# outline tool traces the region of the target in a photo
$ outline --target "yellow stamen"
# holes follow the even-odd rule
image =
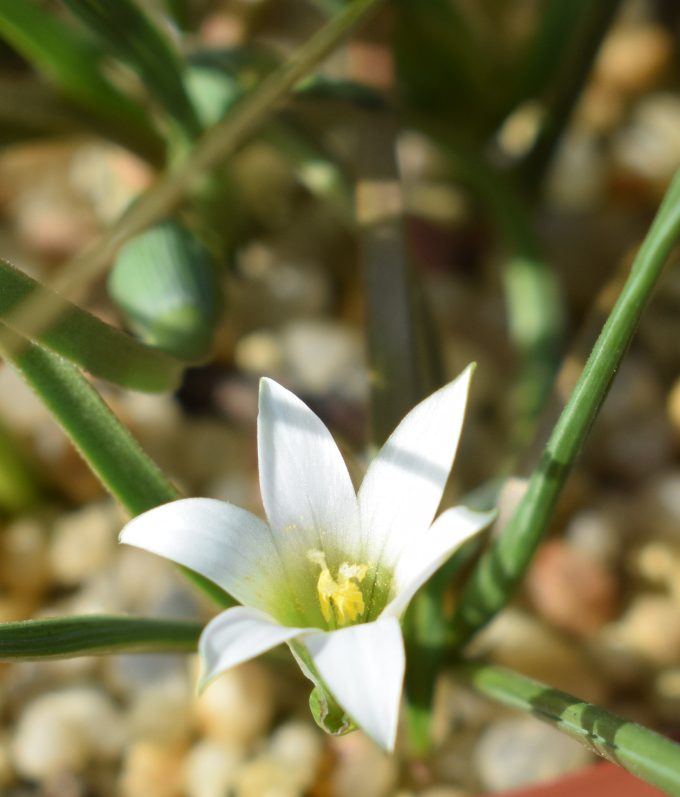
[[[308,559],[322,568],[317,583],[317,589],[322,615],[329,624],[333,615],[337,625],[341,627],[354,622],[365,612],[365,606],[363,596],[359,584],[365,576],[368,569],[367,565],[343,563],[339,566],[337,580],[332,577],[326,562],[325,556],[321,551],[313,550],[307,553]]]

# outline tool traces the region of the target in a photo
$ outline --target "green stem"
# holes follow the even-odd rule
[[[169,391],[178,387],[186,364],[160,350],[147,346],[101,321],[94,316],[62,298],[18,270],[0,260],[0,319],[17,332],[30,337],[30,330],[21,326],[22,314],[14,311],[30,297],[38,295],[53,308],[58,320],[48,328],[42,328],[33,339],[42,346],[62,356],[98,377],[130,389],[153,392]]]
[[[49,409],[95,474],[116,499],[133,515],[179,498],[179,493],[109,409],[94,389],[75,368],[63,359],[24,340],[17,340],[18,336],[4,327],[0,341],[0,353],[11,362]],[[190,580],[223,606],[233,605],[231,598],[212,582],[190,571],[184,570]],[[4,350],[5,339],[9,341],[12,350]]]
[[[194,652],[202,627],[198,623],[186,621],[162,620],[122,616],[88,615],[32,620],[0,624],[0,661],[23,661],[66,658],[89,655],[103,655],[117,653],[176,652]]]
[[[506,604],[524,573],[540,541],[569,472],[605,397],[634,332],[643,309],[662,271],[666,259],[680,232],[680,172],[671,184],[649,232],[638,253],[627,281],[597,341],[575,388],[550,437],[540,463],[531,478],[526,493],[507,526],[481,559],[464,589],[452,626],[455,644],[461,646]]]
[[[188,156],[173,170],[167,172],[125,212],[95,247],[63,268],[52,287],[60,293],[68,295],[108,265],[120,247],[132,237],[169,214],[189,193],[200,175],[214,168],[237,150],[251,134],[260,129],[281,100],[338,45],[353,29],[367,18],[385,0],[355,0],[295,51],[284,64],[270,74],[251,92],[238,101],[229,115],[205,133]],[[52,323],[56,315],[54,307],[42,297],[36,296],[23,303],[17,314],[21,313],[21,323],[12,318],[12,325],[25,330],[44,329]]]
[[[622,767],[634,775],[676,797],[680,797],[680,745],[634,722],[628,721],[599,707],[519,674],[498,667],[476,663],[463,663],[455,667],[454,673],[478,692],[504,705],[533,715],[577,740],[593,752]]]

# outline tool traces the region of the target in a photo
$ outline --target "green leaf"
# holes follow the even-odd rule
[[[481,559],[462,593],[457,612],[452,621],[452,630],[456,646],[461,646],[506,604],[523,575],[551,518],[553,510],[571,468],[603,401],[633,335],[639,319],[661,273],[668,254],[680,234],[680,171],[671,184],[649,232],[639,251],[623,289],[596,343],[577,384],[551,435],[539,464],[531,477],[526,493],[508,524]]]
[[[32,338],[39,344],[75,363],[95,376],[125,387],[142,391],[157,392],[172,390],[179,385],[185,364],[165,353],[135,340],[53,293],[7,263],[0,261],[0,319],[19,333],[28,334],[31,324],[24,322],[20,305],[29,297],[39,295],[47,300],[57,320],[50,326],[37,332]]]
[[[103,74],[100,67],[100,55],[91,42],[77,31],[46,11],[33,0],[0,0],[0,35],[38,70],[57,86],[65,95],[99,119],[105,120],[111,137],[136,151],[158,160],[157,152],[163,150],[163,144],[151,126],[145,112],[110,82]],[[17,113],[21,116],[21,108],[17,106]]]
[[[179,498],[179,493],[105,404],[99,395],[74,366],[50,352],[19,338],[7,328],[0,327],[0,352],[20,373],[45,404],[98,478],[117,500],[133,515]],[[233,600],[214,583],[191,571],[182,568],[189,579],[222,606],[233,606]]]
[[[108,281],[110,295],[136,333],[149,344],[183,359],[194,360],[205,357],[210,353],[215,329],[219,315],[219,288],[215,265],[209,252],[190,231],[174,221],[168,220],[144,232],[127,243],[119,253]]]
[[[477,663],[461,663],[454,668],[454,673],[478,692],[509,707],[532,715],[574,738],[593,752],[622,767],[634,775],[676,797],[680,797],[680,745],[634,722],[628,721],[600,707],[521,675],[498,667]]]
[[[181,64],[172,46],[165,36],[132,0],[61,0],[97,38],[107,52],[129,65],[137,74],[149,93],[182,128],[190,139],[200,134],[201,126],[185,88]]]
[[[197,641],[202,629],[198,623],[183,621],[150,619],[122,616],[86,615],[21,621],[0,624],[0,661],[24,661],[65,658],[89,655],[101,655],[117,653],[180,652],[196,651]]]

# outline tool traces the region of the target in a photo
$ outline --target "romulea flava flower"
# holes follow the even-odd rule
[[[260,380],[258,450],[261,490],[268,523],[232,504],[205,498],[188,498],[157,507],[133,519],[121,532],[121,541],[164,556],[211,579],[243,605],[223,611],[206,626],[198,643],[203,666],[201,688],[223,671],[286,642],[306,675],[329,691],[350,718],[387,751],[394,748],[405,663],[400,619],[415,593],[464,541],[487,525],[494,515],[458,507],[446,510],[433,522],[455,456],[463,423],[472,367],[468,367],[459,377],[420,403],[405,417],[370,464],[357,495],[342,457],[326,426],[299,398],[269,378]]]

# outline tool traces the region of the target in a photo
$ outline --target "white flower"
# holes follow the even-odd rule
[[[415,593],[464,541],[489,523],[493,514],[480,514],[461,507],[446,510],[433,522],[453,461],[461,431],[472,368],[468,367],[458,378],[422,402],[407,415],[371,463],[357,496],[341,455],[327,428],[299,398],[270,379],[261,379],[258,424],[260,483],[268,523],[229,503],[205,498],[188,498],[155,508],[132,520],[122,531],[120,540],[164,556],[209,578],[244,605],[224,610],[205,627],[198,644],[203,664],[202,685],[227,669],[287,641],[307,675],[319,676],[350,718],[387,751],[394,748],[405,663],[403,639],[399,620]]]

